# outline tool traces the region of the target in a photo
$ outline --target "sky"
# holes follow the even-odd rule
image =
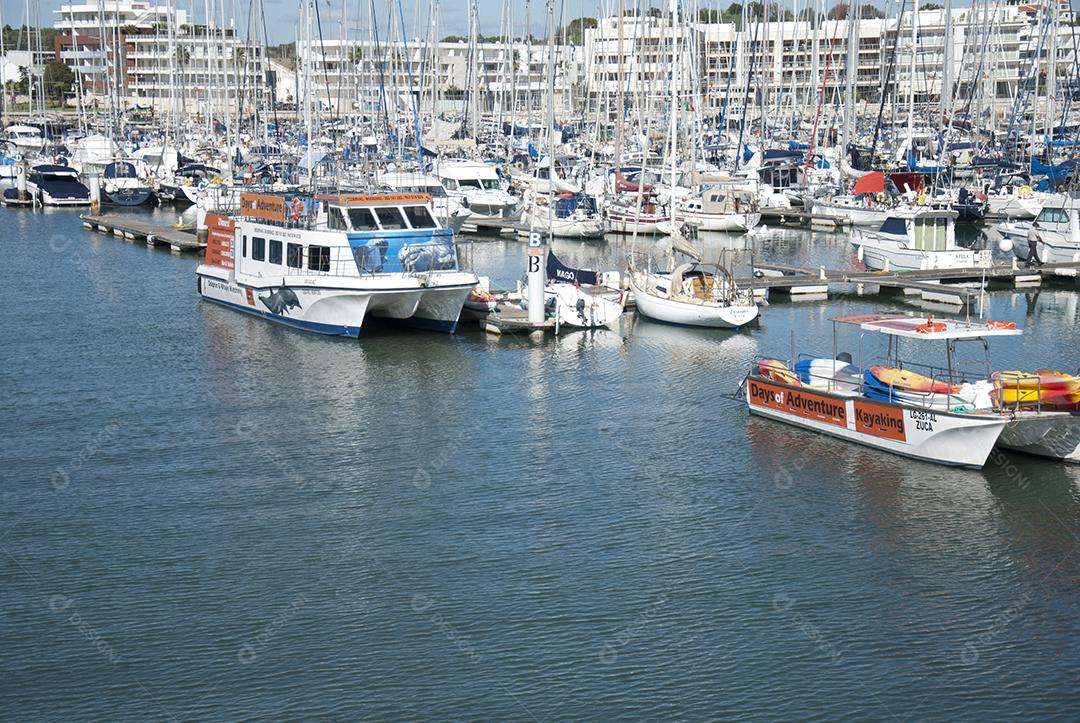
[[[299,0],[263,0],[267,19],[267,31],[273,44],[292,40],[296,30]],[[337,37],[344,3],[348,3],[348,14],[370,13],[370,0],[318,0],[325,37]],[[440,36],[468,34],[468,0],[439,0],[440,14]],[[486,35],[500,34],[500,21],[505,0],[477,0],[481,32]],[[556,23],[561,3],[566,21],[581,16],[595,16],[601,0],[556,0]],[[32,18],[38,12],[41,26],[51,26],[55,20],[54,11],[63,3],[59,0],[29,0],[32,26],[38,23]],[[411,37],[415,34],[415,9],[419,6],[421,18],[427,18],[431,0],[400,0],[405,11],[406,27]],[[4,24],[14,26],[21,24],[25,15],[24,0],[0,0]],[[545,33],[545,14],[546,0],[530,0],[532,33],[539,35]],[[195,21],[199,23],[203,16],[204,0],[177,0],[177,6],[188,11],[190,17],[194,6]],[[237,7],[237,23],[242,32],[250,0],[226,0],[226,7]],[[524,23],[526,0],[508,0],[514,7],[515,25],[519,33]],[[374,0],[381,23],[385,26],[389,1],[397,8],[397,0]],[[69,3],[92,4],[97,0],[65,0]],[[666,5],[666,0],[652,0],[653,5]],[[627,7],[633,7],[635,0],[626,0]],[[613,7],[617,7],[618,0],[608,0]],[[157,4],[168,4],[164,1],[148,0]],[[399,22],[395,9],[394,21]]]
[[[524,24],[526,4],[530,6],[531,32],[539,37],[545,34],[546,0],[478,0],[480,32],[485,35],[499,35],[504,3],[513,6],[515,35],[521,34]],[[299,2],[295,0],[263,0],[267,21],[267,30],[271,44],[292,41],[296,31]],[[325,38],[341,37],[340,26],[344,7],[352,17],[363,13],[367,17],[372,0],[318,0]],[[23,22],[27,1],[32,15],[39,13],[42,26],[51,26],[56,16],[52,13],[62,4],[60,0],[0,0],[4,24],[15,26]],[[556,24],[584,16],[596,17],[601,10],[617,13],[618,0],[555,0]],[[466,35],[468,31],[468,0],[438,0],[440,11],[439,36]],[[410,37],[427,35],[426,17],[433,0],[400,0],[404,10],[407,31]],[[242,37],[250,0],[224,0],[226,7],[237,7],[237,26]],[[178,7],[188,10],[190,17],[194,6],[194,22],[201,22],[205,0],[176,0]],[[385,30],[388,6],[397,7],[398,0],[374,0],[381,25]],[[636,7],[639,1],[646,7],[667,7],[667,0],[624,0],[627,8]],[[734,0],[697,0],[697,7],[726,8]],[[882,8],[890,0],[866,0]],[[781,5],[790,8],[796,0],[780,0]],[[417,26],[415,12],[419,7],[422,26]],[[67,0],[76,3],[93,3],[97,0]],[[955,0],[957,5],[970,4],[970,0]],[[825,7],[831,7],[837,0],[825,0]],[[801,8],[810,0],[797,0]],[[359,37],[354,29],[348,36]],[[148,0],[157,4],[167,4],[163,1]],[[395,10],[395,28],[399,21]]]

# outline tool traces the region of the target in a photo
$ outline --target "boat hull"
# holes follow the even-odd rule
[[[1005,426],[998,441],[999,447],[1028,454],[1080,464],[1080,414],[1065,412],[1026,412],[1020,411]]]
[[[303,285],[255,287],[237,284],[230,273],[218,267],[201,265],[197,271],[199,293],[206,300],[294,328],[326,335],[358,337],[366,318],[377,316],[414,328],[454,333],[465,299],[476,282],[439,286],[400,289],[329,288]],[[275,303],[274,298],[286,299],[287,303]]]
[[[977,468],[983,466],[1005,426],[1006,418],[996,415],[956,414],[870,400],[861,397],[834,394],[788,385],[751,376],[746,382],[746,399],[751,413],[903,456],[945,465]]]
[[[637,310],[645,317],[655,321],[686,326],[733,329],[742,327],[757,318],[760,309],[755,305],[735,305],[727,306],[686,302],[667,299],[646,292],[634,279],[635,274],[630,273],[630,284]]]
[[[148,187],[129,187],[125,188],[121,188],[111,191],[103,191],[103,195],[106,201],[111,204],[121,206],[136,206],[150,203],[154,198],[154,193],[152,189]]]

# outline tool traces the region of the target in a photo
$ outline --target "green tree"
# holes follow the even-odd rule
[[[577,46],[583,45],[585,30],[595,28],[599,25],[597,19],[592,17],[581,17],[570,22],[566,27],[560,27],[557,31],[557,37],[561,38],[564,44],[571,44]]]
[[[861,17],[864,19],[881,19],[885,18],[885,13],[877,7],[871,4],[864,4],[860,6]],[[940,8],[942,6],[931,3],[920,8],[924,10]]]
[[[176,61],[181,68],[186,67],[190,61],[190,51],[185,47],[179,45],[176,49]]]
[[[65,92],[69,90],[75,80],[74,74],[68,66],[59,61],[53,60],[44,67],[43,74],[43,86],[46,94],[51,98],[62,102]]]

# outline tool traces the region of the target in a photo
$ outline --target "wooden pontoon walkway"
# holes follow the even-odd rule
[[[205,248],[206,242],[195,234],[193,227],[168,227],[142,220],[127,214],[112,213],[96,215],[84,215],[80,217],[85,228],[127,239],[144,241],[149,245],[165,245],[178,252],[197,251]]]
[[[788,265],[756,262],[754,268],[783,274],[735,280],[739,285],[748,288],[766,288],[789,291],[803,287],[830,287],[837,284],[871,285],[930,292],[946,291],[960,295],[976,294],[977,290],[945,285],[940,282],[978,282],[982,280],[1010,283],[1017,286],[1040,283],[1045,278],[1077,278],[1080,273],[1080,262],[1053,263],[1033,268],[1026,268],[1019,264],[996,264],[986,267],[911,271],[873,272],[855,270],[815,269]]]

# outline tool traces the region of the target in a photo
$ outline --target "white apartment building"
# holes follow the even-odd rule
[[[940,103],[943,87],[956,87],[962,99],[974,94],[973,82],[976,77],[987,100],[1007,106],[1029,73],[1033,56],[1038,54],[1043,79],[1048,77],[1053,60],[1051,36],[1056,33],[1057,89],[1059,98],[1075,73],[1076,56],[1072,49],[1073,15],[1067,0],[1061,2],[1055,17],[1047,17],[1048,4],[1022,5],[1013,3],[953,9],[951,24],[942,9],[907,12],[898,25],[898,19],[824,20],[816,27],[806,20],[747,24],[741,31],[736,23],[694,23],[677,30],[681,63],[678,93],[684,103],[699,103],[708,112],[741,106],[744,96],[749,104],[772,107],[787,105],[805,110],[816,105],[823,88],[828,105],[849,93],[847,73],[854,73],[850,89],[855,100],[870,104],[884,96],[905,102],[913,88],[917,105]],[[585,34],[585,62],[581,81],[591,102],[612,112],[620,85],[638,108],[650,97],[654,108],[661,108],[671,94],[673,29],[667,17],[623,17],[621,57],[619,51],[619,18],[604,18]],[[848,38],[857,55],[850,59]],[[914,46],[911,37],[913,23],[917,29]]]
[[[189,25],[187,11],[136,0],[104,0],[100,3],[61,6],[54,27],[60,31],[55,42],[55,56],[74,70],[88,96],[111,91],[128,102],[194,115],[210,112],[225,118],[235,110],[235,99],[268,98],[263,49],[260,44],[238,40],[234,28]]]
[[[408,89],[422,97],[428,111],[433,97],[443,109],[456,102],[475,105],[470,107],[481,114],[530,108],[538,111],[546,101],[547,69],[552,53],[551,46],[519,42],[509,43],[426,42],[415,40],[377,46],[371,41],[327,40],[298,48],[299,58],[310,58],[306,64],[301,60],[297,81],[301,95],[306,83],[310,85],[318,104],[338,112],[358,111],[375,114],[380,113],[384,93],[391,112],[412,112]],[[564,113],[570,109],[584,54],[582,50],[558,45],[554,49],[556,68],[554,81],[556,106]],[[466,91],[471,88],[478,89],[474,99]]]

